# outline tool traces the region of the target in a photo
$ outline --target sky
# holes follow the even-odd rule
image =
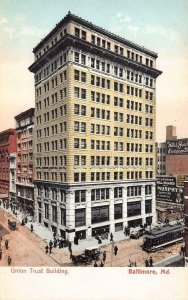
[[[34,106],[34,75],[29,72],[28,68],[34,61],[32,50],[40,41],[69,11],[99,26],[158,53],[157,66],[164,73],[157,80],[157,142],[165,141],[166,129],[166,125],[173,125],[177,127],[177,134],[179,138],[188,137],[188,47],[188,0],[84,0],[26,0],[0,0],[0,131],[10,128],[15,126],[14,116]]]

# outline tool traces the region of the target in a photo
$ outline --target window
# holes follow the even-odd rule
[[[75,62],[78,63],[79,63],[80,54],[77,52],[75,52]]]
[[[128,202],[127,205],[127,216],[129,217],[139,215],[141,215],[141,202],[137,202],[139,201],[135,202]]]
[[[82,30],[82,39],[85,40],[86,40],[86,32]]]
[[[114,219],[121,219],[123,216],[122,204],[115,204],[114,207]]]
[[[108,221],[109,219],[109,206],[102,206],[98,207],[92,207],[91,210],[91,220],[92,224]]]
[[[80,209],[76,209],[75,212],[75,227],[84,226],[86,223],[86,209],[84,208]]]
[[[79,78],[80,72],[78,70],[74,70],[74,78],[75,80],[79,80]]]
[[[79,98],[80,93],[80,89],[78,87],[74,87],[74,97]]]
[[[152,213],[152,200],[146,200],[145,203],[145,212],[146,214],[151,213]]]
[[[84,190],[78,190],[76,191],[75,192],[75,203],[84,202],[86,201],[86,191]]]
[[[56,223],[57,221],[57,207],[56,206],[52,206],[52,221]]]
[[[80,36],[80,29],[76,27],[75,28],[75,36],[79,38]]]
[[[79,182],[79,173],[74,173],[74,182]]]
[[[61,209],[61,225],[66,226],[66,209],[62,208]]]

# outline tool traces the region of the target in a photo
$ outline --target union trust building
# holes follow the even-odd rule
[[[37,222],[71,241],[77,236],[82,240],[102,233],[123,231],[125,226],[130,227],[153,222],[156,218],[155,205],[155,177],[156,173],[155,150],[156,126],[156,79],[161,73],[156,67],[157,53],[135,44],[74,15],[69,12],[55,27],[33,50],[35,61],[28,69],[35,75],[35,176],[34,180],[35,192],[35,215]]]

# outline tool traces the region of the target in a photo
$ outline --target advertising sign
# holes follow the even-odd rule
[[[179,204],[183,204],[183,187],[176,187],[176,178],[174,177],[157,177],[156,192],[156,198],[161,201],[175,203]]]
[[[178,175],[177,178],[177,186],[184,186],[185,177],[187,176],[182,175]]]
[[[177,140],[169,141],[166,142],[167,148],[167,154],[176,155],[188,155],[188,139],[181,139]]]

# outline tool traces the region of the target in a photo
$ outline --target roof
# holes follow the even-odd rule
[[[21,120],[29,116],[34,116],[34,114],[35,108],[31,108],[27,110],[23,112],[22,112],[14,117],[16,120]]]
[[[110,32],[111,31],[106,30],[101,27],[95,25],[91,22],[87,21],[84,19],[73,14],[69,11],[67,15],[58,23],[57,22],[56,26],[38,43],[36,47],[32,48],[34,53],[44,44],[55,34],[57,30],[70,21],[74,21],[93,30],[102,34],[117,41],[130,47],[150,55],[155,58],[157,58],[158,54],[146,48],[124,38]]]
[[[14,135],[16,133],[16,129],[10,128],[11,129],[7,129],[1,132],[0,133],[0,137],[7,135]]]
[[[181,230],[183,230],[183,226],[181,225],[175,225],[171,226],[165,227],[159,230],[155,231],[151,231],[150,234],[147,234],[146,237],[152,238],[156,238],[164,235],[168,233],[175,232]]]

